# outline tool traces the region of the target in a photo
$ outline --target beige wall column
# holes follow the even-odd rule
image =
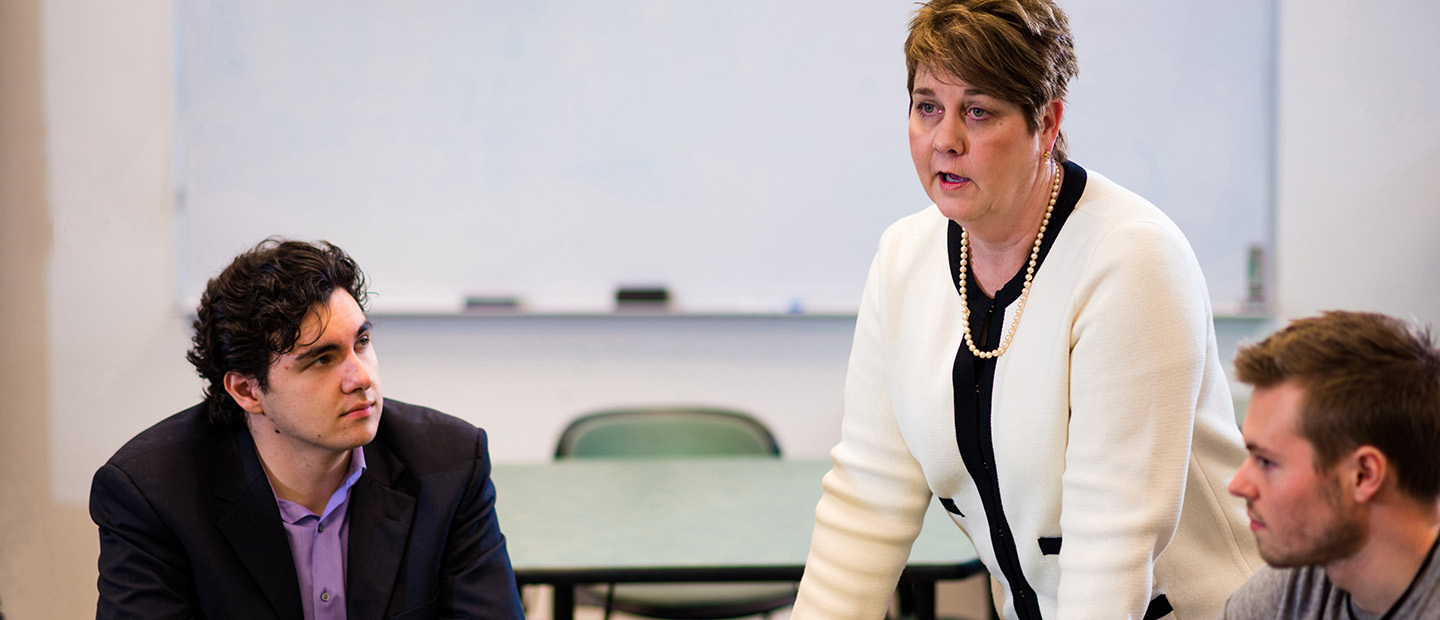
[[[48,187],[43,82],[42,6],[39,0],[7,0],[0,4],[0,399],[0,530],[0,610],[10,618],[71,618],[93,616],[95,559],[98,547],[83,506],[59,504],[52,494],[50,412],[50,354],[48,344],[48,269],[53,243]]]

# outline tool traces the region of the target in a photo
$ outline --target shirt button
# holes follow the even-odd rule
[[[319,523],[317,528],[318,532],[319,533],[323,533],[325,528],[324,524],[323,523]]]
[[[320,598],[322,602],[328,602],[330,599],[330,594],[326,591],[322,591]]]

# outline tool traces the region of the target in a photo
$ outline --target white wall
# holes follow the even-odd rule
[[[1277,272],[1281,316],[1295,318],[1334,308],[1378,311],[1440,324],[1440,246],[1433,239],[1440,226],[1440,194],[1434,182],[1440,169],[1440,71],[1434,66],[1440,55],[1440,3],[1427,0],[1376,3],[1359,0],[1289,0],[1282,3],[1280,42],[1280,104],[1278,145]]]
[[[188,338],[186,321],[176,307],[171,175],[170,3],[164,0],[111,3],[94,0],[35,0],[39,7],[45,155],[30,168],[45,176],[46,205],[6,200],[3,208],[50,220],[54,232],[46,260],[11,269],[44,276],[45,294],[20,298],[1,290],[3,304],[36,310],[31,324],[2,327],[8,335],[28,328],[46,333],[42,386],[25,385],[49,410],[24,414],[49,425],[49,449],[6,466],[3,486],[48,479],[26,503],[0,505],[0,522],[31,528],[61,528],[54,537],[88,541],[75,552],[46,554],[28,546],[30,565],[0,571],[0,599],[13,617],[73,617],[94,598],[94,531],[81,519],[90,475],[127,437],[197,399],[199,384],[182,358]],[[1440,164],[1440,79],[1428,64],[1440,56],[1440,7],[1426,0],[1391,3],[1384,15],[1365,8],[1372,4],[1343,0],[1283,0],[1281,10],[1277,234],[1278,314],[1293,318],[1331,307],[1374,309],[1440,323],[1440,249],[1428,239],[1440,223],[1440,198],[1425,185]],[[656,401],[733,405],[752,410],[773,425],[790,455],[817,457],[836,439],[849,326],[844,320],[772,319],[392,319],[379,323],[386,393],[446,409],[491,429],[497,461],[544,460],[564,419],[592,407]],[[1239,323],[1221,325],[1225,350],[1269,326]],[[70,518],[48,524],[33,514],[48,502]],[[27,530],[4,537],[0,557],[13,550]],[[45,575],[55,584],[40,588],[34,575]],[[7,426],[19,414],[5,411]]]
[[[380,317],[376,329],[387,394],[424,403],[465,418],[486,428],[492,435],[491,452],[497,462],[541,461],[551,459],[556,439],[567,420],[595,408],[651,404],[694,404],[732,407],[751,412],[771,426],[787,456],[821,459],[838,439],[844,373],[854,320],[759,317],[738,319],[621,317],[582,319],[552,318],[494,318],[408,319]]]
[[[88,497],[89,475],[147,420],[154,421],[195,398],[183,352],[189,335],[174,303],[173,194],[170,167],[173,115],[170,63],[170,3],[158,0],[117,5],[103,2],[46,1],[43,5],[44,60],[50,207],[55,232],[48,274],[49,290],[54,493],[62,501],[83,505]]]
[[[188,345],[188,319],[177,305],[171,165],[172,121],[168,2],[148,2],[122,9],[101,3],[50,2],[45,4],[46,97],[51,201],[56,240],[49,269],[53,494],[64,503],[85,505],[91,475],[127,438],[165,416],[198,401],[201,383],[182,357]],[[377,331],[387,395],[447,410],[489,429],[496,462],[547,460],[564,421],[592,408],[647,403],[720,405],[747,409],[771,424],[789,455],[820,458],[838,437],[841,390],[851,328],[844,320],[638,318],[589,319],[381,319]]]

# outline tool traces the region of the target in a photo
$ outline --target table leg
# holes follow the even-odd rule
[[[902,618],[910,618],[913,614],[914,604],[913,600],[914,596],[914,582],[903,574],[898,583],[896,591],[896,596],[899,616]]]
[[[993,592],[993,586],[994,582],[987,573],[985,576],[987,600],[991,602],[989,608],[990,612],[988,616],[989,620],[1000,620],[1000,616],[997,609],[994,604],[995,599]]]
[[[935,620],[936,592],[936,580],[930,579],[917,579],[912,582],[912,597],[911,601],[913,616],[913,620]]]
[[[555,583],[553,587],[553,603],[552,616],[553,620],[573,620],[575,607],[575,584],[567,583]]]
[[[937,580],[933,579],[902,576],[897,587],[898,609],[900,617],[909,620],[935,620],[936,590]]]

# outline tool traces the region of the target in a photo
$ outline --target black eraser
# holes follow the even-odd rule
[[[617,289],[615,299],[618,304],[667,304],[670,300],[670,295],[667,288],[650,286],[644,287],[634,287],[622,286]]]

